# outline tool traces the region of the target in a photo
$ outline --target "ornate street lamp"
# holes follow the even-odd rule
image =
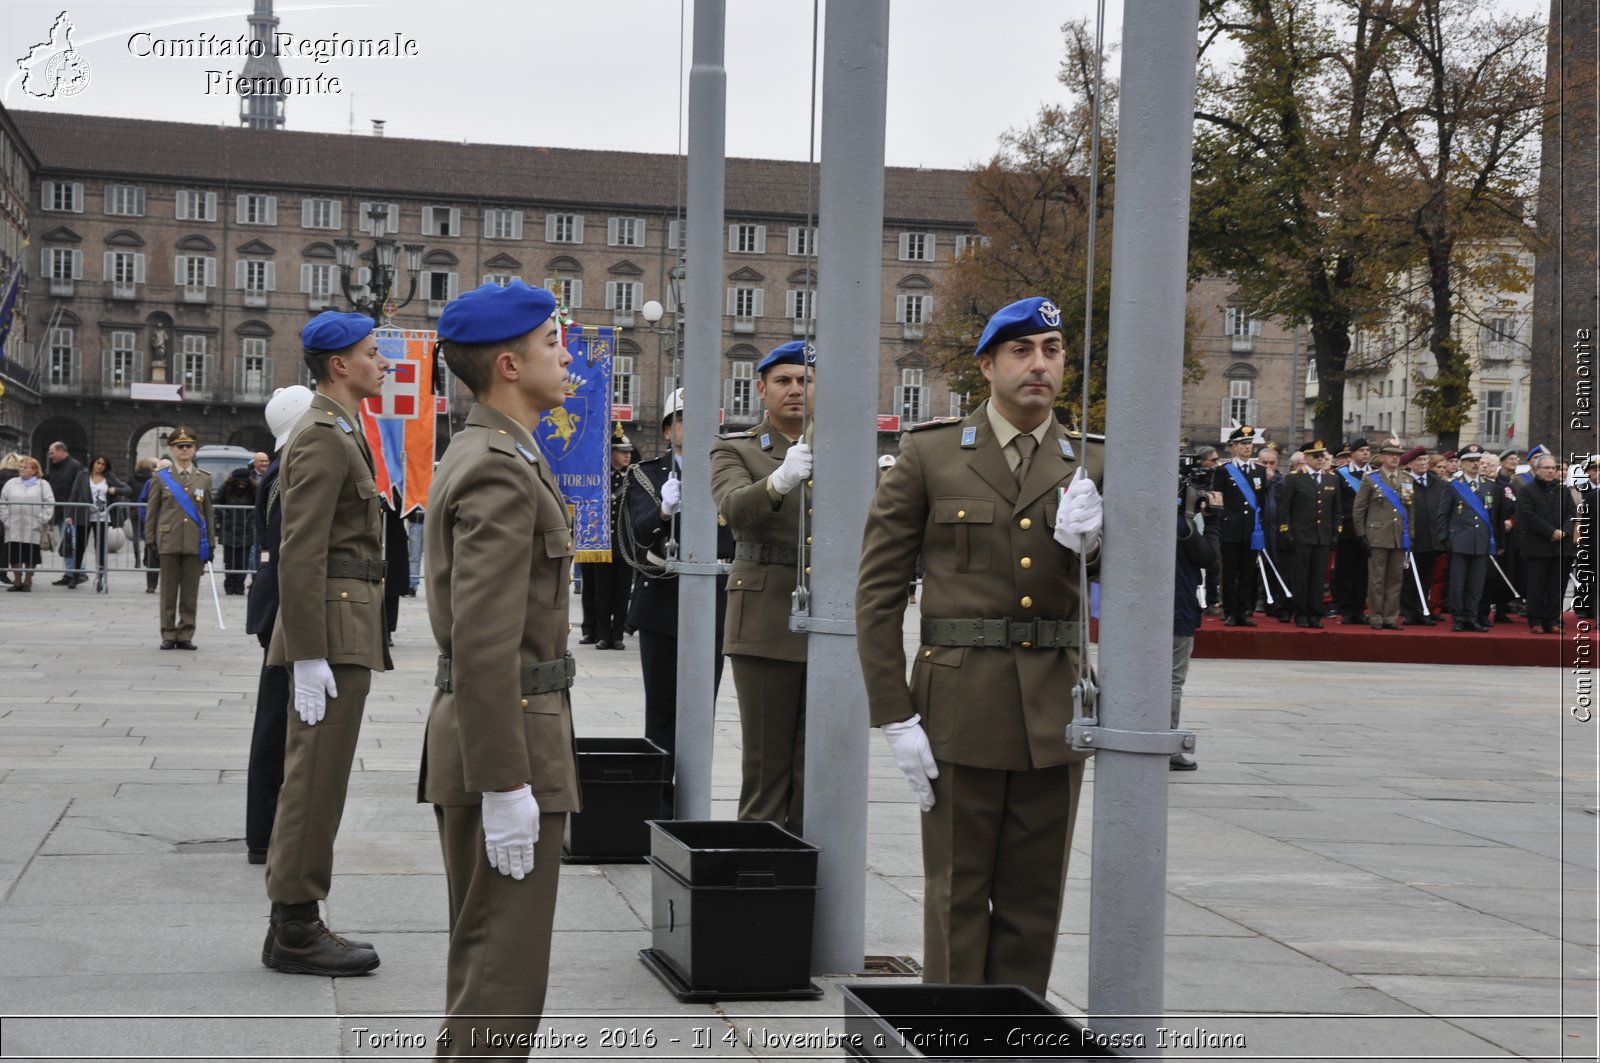
[[[658,411],[664,407],[667,389],[662,385],[667,378],[664,369],[665,356],[663,348],[671,350],[672,374],[673,386],[681,386],[681,367],[679,363],[683,323],[682,304],[682,288],[685,272],[682,260],[669,272],[668,284],[673,306],[679,308],[673,314],[673,323],[665,327],[660,325],[666,310],[657,300],[646,301],[640,309],[640,314],[646,322],[646,327],[641,330],[656,335],[658,339],[657,364],[657,381],[661,404],[656,407]]]
[[[367,212],[372,224],[373,246],[371,250],[358,256],[358,241],[349,237],[334,240],[342,292],[352,308],[373,318],[379,326],[385,326],[397,311],[411,302],[416,294],[424,245],[419,243],[403,244],[409,284],[405,299],[395,302],[393,296],[396,278],[397,244],[392,237],[385,235],[388,213],[386,207],[376,204]],[[370,263],[371,276],[367,284],[352,284],[352,276],[359,260]]]

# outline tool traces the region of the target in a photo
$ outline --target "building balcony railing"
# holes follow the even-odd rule
[[[269,294],[266,290],[244,289],[243,302],[245,306],[265,308],[269,303]]]
[[[49,295],[57,297],[72,297],[75,293],[75,282],[70,278],[51,278],[49,284]]]
[[[1254,337],[1250,335],[1233,335],[1231,338],[1231,351],[1236,352],[1245,353],[1253,351],[1254,342]]]
[[[330,295],[313,293],[308,295],[307,300],[308,309],[314,311],[321,311],[329,308],[332,304],[332,300]]]
[[[446,299],[438,299],[430,298],[427,303],[427,316],[431,318],[438,318],[449,301]]]
[[[815,325],[814,321],[803,318],[796,318],[792,320],[792,335],[804,337],[808,330],[808,325],[813,334],[815,331]]]
[[[925,325],[921,323],[902,322],[902,338],[906,340],[920,340],[924,337],[925,331]]]
[[[734,316],[731,332],[738,334],[743,334],[754,333],[756,330],[757,319],[749,316]]]
[[[211,300],[211,290],[204,286],[186,286],[180,289],[180,301],[186,304],[208,304]]]
[[[635,312],[632,310],[619,310],[614,311],[613,318],[613,324],[617,327],[633,327],[635,323]]]
[[[131,282],[107,281],[106,286],[106,297],[111,300],[126,301],[134,301],[139,298],[141,285]]]

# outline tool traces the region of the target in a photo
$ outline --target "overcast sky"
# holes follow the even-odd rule
[[[389,136],[674,153],[679,150],[680,4],[677,0],[445,0],[398,0],[369,4],[307,4],[276,2],[279,31],[300,38],[374,38],[398,33],[416,41],[417,57],[282,61],[285,76],[338,76],[342,93],[290,97],[286,125],[293,130],[349,132],[369,133],[372,119],[385,119]],[[1061,24],[1069,18],[1094,19],[1095,0],[897,0],[892,4],[886,160],[891,165],[964,168],[990,157],[1003,130],[1027,125],[1042,104],[1064,99],[1055,77],[1062,54]],[[240,73],[245,61],[238,57],[177,58],[132,54],[155,50],[154,41],[244,34],[249,4],[176,0],[160,3],[5,0],[0,17],[6,107],[236,125],[240,98],[219,93],[207,71]],[[807,158],[813,3],[809,0],[729,0],[727,6],[728,154],[797,159]],[[75,28],[73,42],[90,67],[90,83],[75,97],[36,100],[23,92],[16,62],[46,38],[64,4]],[[1121,4],[1107,2],[1107,39],[1116,40]],[[686,81],[690,37],[684,34],[682,67]]]

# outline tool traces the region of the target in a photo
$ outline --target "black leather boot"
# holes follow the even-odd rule
[[[298,904],[273,904],[269,929],[263,948],[263,964],[281,972],[310,974],[331,977],[366,974],[379,967],[379,958],[370,944],[348,941],[329,930],[321,919],[317,901]]]

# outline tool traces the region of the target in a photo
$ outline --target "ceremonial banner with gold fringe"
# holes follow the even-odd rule
[[[563,496],[573,513],[576,563],[603,563],[611,561],[610,450],[610,419],[615,328],[572,325],[565,330],[567,350],[572,354],[565,404],[544,414],[534,435],[556,475]]]
[[[432,349],[437,337],[435,331],[380,328],[373,331],[380,353],[392,365],[380,396],[363,402],[361,412],[362,427],[373,455],[378,490],[391,506],[398,504],[401,517],[425,505],[433,473],[436,419],[432,377]]]

